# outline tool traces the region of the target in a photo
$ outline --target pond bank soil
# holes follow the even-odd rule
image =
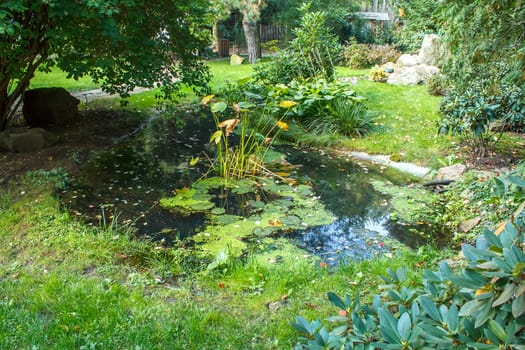
[[[29,171],[43,169],[48,171],[60,167],[64,169],[68,174],[73,175],[77,174],[85,162],[95,154],[111,146],[120,139],[133,132],[141,123],[140,119],[123,111],[103,109],[80,111],[77,117],[67,125],[61,126],[54,126],[45,128],[59,137],[60,141],[56,144],[38,151],[22,153],[13,153],[0,151],[0,187],[6,187],[9,182],[15,181],[20,176]]]

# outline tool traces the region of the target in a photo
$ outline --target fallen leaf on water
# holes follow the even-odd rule
[[[268,225],[271,226],[282,226],[282,222],[278,219],[271,219],[270,221],[269,219]]]

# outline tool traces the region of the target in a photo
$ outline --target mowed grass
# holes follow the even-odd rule
[[[72,92],[75,91],[80,91],[91,90],[99,87],[94,83],[90,77],[84,77],[77,80],[71,78],[67,78],[67,73],[63,71],[56,67],[52,67],[50,72],[46,73],[42,72],[37,72],[34,77],[31,81],[29,89],[45,87],[62,87]]]
[[[242,260],[234,259],[220,269],[209,271],[184,248],[160,249],[153,244],[130,238],[129,232],[114,225],[93,227],[74,220],[61,208],[50,183],[42,185],[26,179],[18,186],[0,195],[0,349],[71,349],[75,348],[100,349],[291,349],[298,337],[289,324],[298,314],[309,318],[326,317],[339,311],[327,301],[326,292],[332,291],[342,294],[360,292],[365,300],[369,300],[380,281],[378,276],[386,273],[387,267],[413,266],[408,283],[417,280],[422,259],[430,266],[443,254],[428,248],[412,251],[403,247],[394,251],[393,256],[344,265],[337,269],[324,268],[317,259],[284,257],[280,264],[268,264],[251,255]]]
[[[392,155],[402,161],[414,162],[422,165],[431,166],[436,165],[436,159],[445,157],[457,139],[449,136],[438,135],[438,122],[440,117],[438,111],[440,98],[427,93],[427,87],[423,85],[413,86],[395,86],[383,83],[378,83],[367,80],[360,80],[355,89],[359,95],[366,97],[366,104],[369,110],[377,115],[377,121],[376,130],[361,138],[354,138],[343,141],[343,145],[352,149],[365,151],[370,153]]]

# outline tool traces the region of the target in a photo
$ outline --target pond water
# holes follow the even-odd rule
[[[83,172],[61,196],[62,203],[75,215],[95,225],[104,225],[116,220],[120,224],[133,225],[138,237],[169,245],[173,240],[187,238],[200,231],[207,220],[204,214],[195,214],[188,216],[178,215],[159,206],[159,198],[173,195],[175,189],[190,187],[193,182],[205,174],[209,166],[209,162],[203,152],[212,153],[213,149],[207,144],[214,129],[210,116],[187,109],[174,119],[159,118],[139,133],[121,142],[109,151],[99,155],[87,164]],[[341,258],[361,259],[388,252],[388,242],[395,238],[390,234],[388,226],[389,208],[389,198],[375,191],[370,183],[371,179],[400,183],[404,176],[381,167],[354,162],[349,159],[334,158],[321,152],[288,146],[281,146],[276,149],[286,155],[286,160],[294,165],[292,176],[300,183],[311,184],[316,195],[334,215],[337,219],[331,224],[285,234],[288,238],[304,249],[334,263]],[[216,193],[214,202],[237,215],[244,215],[245,206],[230,194]],[[194,166],[190,166],[190,160],[198,156],[201,160]],[[248,196],[245,201],[254,200]]]

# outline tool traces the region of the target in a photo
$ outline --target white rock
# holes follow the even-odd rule
[[[418,55],[402,54],[397,61],[397,64],[401,66],[409,67],[418,65],[419,63],[420,65],[420,59]]]
[[[447,54],[447,51],[439,36],[435,34],[428,34],[424,36],[422,46],[418,55],[420,63],[433,66],[441,66],[445,59]]]

